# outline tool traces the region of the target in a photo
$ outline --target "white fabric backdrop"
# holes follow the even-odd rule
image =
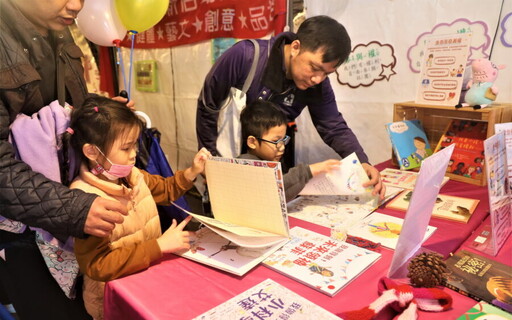
[[[392,47],[396,63],[393,69],[396,74],[382,80],[373,82],[371,86],[360,86],[354,89],[338,83],[335,75],[330,76],[340,110],[363,146],[372,163],[379,163],[391,157],[391,146],[383,125],[392,121],[393,103],[414,100],[419,75],[410,70],[407,52],[421,34],[432,31],[435,26],[442,23],[449,24],[458,19],[484,22],[488,27],[490,39],[493,43],[491,60],[497,64],[506,64],[507,68],[501,71],[496,84],[500,91],[496,102],[512,102],[512,47],[505,47],[500,38],[504,32],[498,26],[501,17],[509,16],[505,29],[504,39],[512,46],[512,0],[434,0],[372,0],[360,1],[338,0],[306,0],[307,16],[326,14],[340,21],[347,29],[352,39],[352,46],[365,45],[373,41]],[[154,126],[162,132],[162,145],[174,170],[188,166],[197,149],[195,130],[195,118],[196,100],[206,74],[211,66],[211,41],[206,41],[199,44],[182,46],[170,49],[136,50],[133,61],[153,59],[158,61],[159,93],[142,93],[132,87],[132,98],[136,101],[137,109],[144,111],[151,117]],[[311,123],[308,112],[304,112],[297,120],[299,127],[297,149],[297,162],[311,163],[337,156],[320,138]],[[128,71],[129,50],[123,49],[123,57]]]

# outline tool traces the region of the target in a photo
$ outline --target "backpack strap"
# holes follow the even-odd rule
[[[253,62],[250,69],[249,73],[246,79],[242,88],[242,93],[246,94],[251,85],[254,78],[258,62],[259,62],[259,52],[260,50],[258,42],[254,39],[249,39],[253,44],[255,48]]]
[[[260,48],[258,42],[253,39],[249,39],[253,44],[255,48],[253,62],[250,69],[243,86],[241,92],[242,90],[242,98],[246,94],[251,85],[255,75],[257,66],[258,65]],[[212,113],[218,113],[225,108],[230,104],[231,96],[231,92],[228,96],[221,107],[218,110],[208,107],[204,99],[204,95],[201,91],[201,97],[203,105],[205,109]]]

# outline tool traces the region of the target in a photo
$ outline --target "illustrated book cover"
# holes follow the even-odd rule
[[[422,161],[433,153],[425,132],[418,119],[393,122],[386,124],[386,129],[391,141],[393,150],[401,170],[406,170],[413,169],[421,166]]]
[[[446,260],[446,264],[448,269],[448,274],[445,286],[460,293],[475,299],[478,301],[483,300],[500,308],[512,313],[512,267],[490,259],[479,254],[464,250],[460,250]]]
[[[462,315],[455,320],[508,320],[512,319],[512,314],[506,312],[492,305],[491,305],[484,301],[480,301]]]
[[[380,258],[381,254],[352,245],[345,242],[336,240],[324,235],[298,227],[294,227],[290,231],[292,239],[286,244],[263,261],[264,265],[295,280],[327,295],[332,296],[337,293],[345,286],[363,272]]]
[[[455,148],[450,159],[446,172],[448,174],[465,177],[476,180],[481,180],[484,176],[484,140],[487,138],[488,122],[472,121],[457,119],[453,119],[447,126],[436,147],[434,153],[450,145],[455,144]]]
[[[182,256],[241,276],[260,262],[271,252],[276,250],[289,240],[288,222],[281,169],[280,163],[254,160],[212,157],[207,160],[205,171],[209,187],[209,193],[212,211],[214,218],[208,217],[183,210],[205,225],[209,230],[199,230],[193,249],[181,254]]]
[[[433,217],[451,220],[466,223],[468,222],[475,210],[480,200],[475,199],[438,194],[434,206],[432,213]],[[386,205],[386,208],[394,209],[404,211],[408,209],[413,191],[411,190],[404,190]]]
[[[395,187],[405,189],[413,189],[414,187],[419,173],[414,171],[409,171],[387,168],[380,172],[382,178],[382,182],[388,187]],[[441,186],[443,186],[449,181],[449,177],[445,176],[443,179]]]
[[[373,212],[363,220],[351,226],[348,230],[348,235],[359,237],[376,243],[380,243],[381,245],[391,249],[395,249],[400,235],[403,223],[403,219],[384,214],[377,212]],[[426,241],[434,232],[437,228],[432,226],[428,226],[423,241]]]
[[[260,283],[228,300],[193,319],[196,320],[222,320],[261,319],[280,320],[284,319],[295,320],[308,320],[312,319],[333,320],[338,320],[340,318],[326,310],[276,282],[270,279],[266,279]]]

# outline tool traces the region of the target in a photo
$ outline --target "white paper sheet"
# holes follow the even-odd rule
[[[400,236],[395,251],[390,268],[388,272],[388,277],[393,278],[404,278],[407,273],[407,263],[420,248],[424,238],[436,199],[440,190],[446,169],[454,148],[453,144],[427,158],[423,162],[411,198],[409,207],[406,213]]]
[[[370,181],[356,154],[352,153],[341,161],[339,169],[334,170],[329,173],[316,176],[311,179],[300,193],[300,195],[343,195],[370,194],[373,190],[373,186],[367,187],[366,188],[362,186],[364,182]]]

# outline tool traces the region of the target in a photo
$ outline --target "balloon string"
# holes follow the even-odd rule
[[[123,79],[124,86],[126,89],[126,75],[125,73],[123,59],[120,46],[118,44],[117,46],[118,58],[118,62],[116,63],[120,64],[121,72]]]
[[[132,78],[133,60],[134,44],[135,40],[135,36],[137,33],[137,31],[130,30],[131,40],[130,60],[129,79],[129,83],[127,91],[128,91],[128,96],[130,99],[131,95],[131,84]]]

